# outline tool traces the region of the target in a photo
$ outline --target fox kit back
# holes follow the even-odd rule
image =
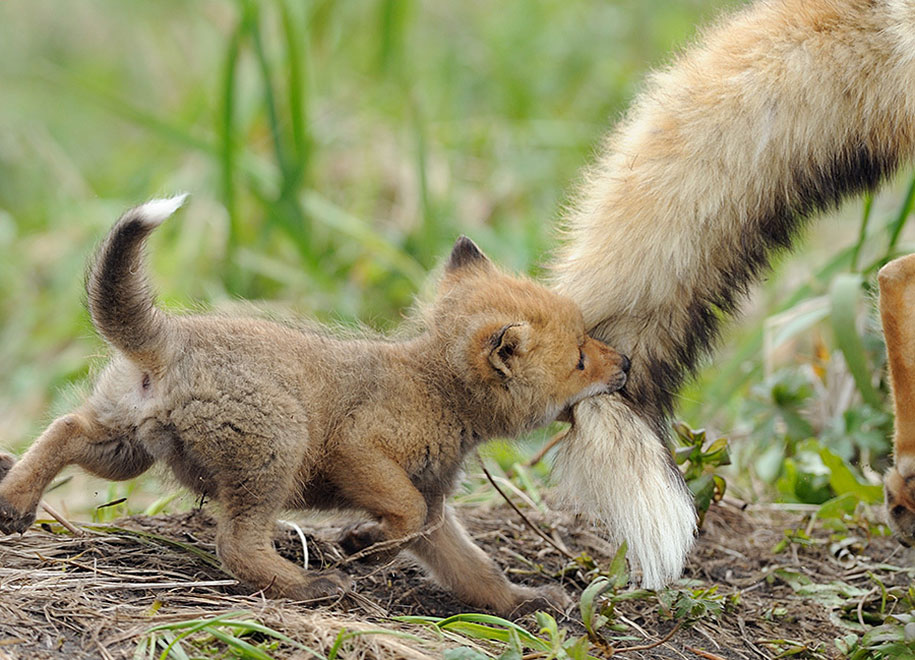
[[[151,202],[123,214],[103,243],[87,281],[90,316],[114,352],[85,405],[53,422],[18,463],[0,456],[0,532],[22,532],[32,523],[43,490],[64,466],[74,463],[103,478],[129,480],[159,461],[169,466],[181,484],[218,502],[217,552],[227,571],[253,590],[304,600],[334,595],[347,589],[348,577],[337,571],[307,572],[277,555],[270,534],[279,511],[291,508],[363,509],[373,521],[349,528],[340,541],[346,551],[361,551],[381,542],[386,551],[405,549],[427,566],[434,577],[466,602],[507,614],[529,608],[568,603],[562,590],[513,585],[470,539],[444,499],[454,487],[463,456],[492,436],[510,436],[551,421],[587,396],[614,392],[625,384],[629,360],[586,334],[580,310],[572,302],[534,282],[502,274],[469,239],[459,238],[446,265],[435,300],[422,311],[423,329],[404,341],[341,340],[319,332],[306,332],[263,320],[206,315],[172,316],[156,307],[142,268],[142,246],[149,233],[182,204],[183,198]]]

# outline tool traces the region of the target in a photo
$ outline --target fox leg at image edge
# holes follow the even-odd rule
[[[894,464],[885,475],[885,499],[888,522],[903,544],[909,546],[915,545],[915,255],[909,255],[890,262],[879,271],[878,280],[880,292],[879,305],[886,346],[895,415],[894,428]]]

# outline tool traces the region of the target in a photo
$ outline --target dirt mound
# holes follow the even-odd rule
[[[230,614],[229,621],[257,621],[289,639],[249,630],[247,642],[273,641],[266,652],[273,657],[312,657],[302,646],[330,656],[380,658],[441,657],[444,649],[467,645],[491,654],[497,647],[444,630],[390,618],[414,615],[447,617],[466,608],[429,580],[407,557],[382,565],[345,559],[333,541],[340,529],[330,526],[277,529],[276,545],[284,556],[301,564],[304,556],[301,532],[306,536],[310,567],[341,566],[355,578],[354,593],[332,602],[297,603],[244,594],[220,568],[215,555],[213,520],[203,510],[184,514],[123,519],[108,525],[86,525],[80,537],[49,523],[38,524],[21,537],[0,538],[0,658],[116,658],[141,657],[156,657],[181,629],[147,634],[153,627]],[[836,535],[809,516],[768,509],[746,510],[725,504],[710,511],[682,584],[662,594],[610,589],[599,600],[608,619],[591,639],[591,655],[625,654],[629,658],[759,658],[797,650],[811,657],[840,657],[835,640],[879,623],[892,610],[892,588],[908,587],[912,573],[894,566],[903,561],[898,544],[886,537],[869,535],[868,524]],[[558,514],[527,514],[553,543],[536,534],[506,506],[462,511],[470,533],[519,583],[559,583],[576,599],[598,573],[610,571],[615,549],[576,519]],[[551,612],[568,636],[586,635],[578,607],[567,613]],[[544,636],[531,615],[519,621],[534,635]],[[648,649],[639,650],[670,635],[668,641]]]

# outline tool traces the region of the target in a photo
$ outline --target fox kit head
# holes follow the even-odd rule
[[[447,361],[484,408],[479,412],[503,423],[507,434],[551,421],[565,409],[588,396],[617,391],[625,385],[629,359],[587,335],[581,311],[572,301],[534,282],[506,275],[498,270],[470,239],[461,236],[451,252],[432,311],[432,330],[441,337],[447,349]]]

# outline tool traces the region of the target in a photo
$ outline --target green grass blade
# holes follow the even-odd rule
[[[422,265],[411,256],[379,233],[368,223],[348,213],[315,191],[304,191],[300,196],[300,201],[306,213],[315,220],[355,240],[367,250],[406,277],[418,289],[426,278],[426,272]]]
[[[260,25],[261,17],[259,12],[260,4],[246,0],[244,9],[251,12],[251,20],[247,26],[249,35],[262,78],[263,88],[263,99],[277,163],[282,171],[285,181],[291,169],[284,145],[284,141],[278,114],[272,69],[263,44]]]
[[[159,644],[164,647],[164,652],[159,656],[159,660],[164,660],[171,657],[175,660],[191,660],[177,638],[169,632],[165,632],[158,640]]]
[[[202,619],[192,619],[155,625],[147,630],[147,634],[151,632],[185,630],[190,628],[192,632],[212,624],[224,621],[236,616],[250,616],[249,612],[242,610],[237,610],[224,613],[213,617]]]
[[[595,619],[595,609],[594,605],[596,598],[611,587],[610,581],[604,577],[598,577],[583,591],[580,600],[580,612],[583,624],[589,633],[594,634],[593,624]]]
[[[887,252],[892,253],[897,243],[901,233],[912,211],[915,204],[915,177],[914,175],[908,187],[906,195],[895,220],[891,225],[889,244]]]
[[[288,1],[284,0],[281,4],[281,20],[286,49],[288,98],[295,158],[295,162],[292,173],[293,179],[291,183],[296,190],[301,185],[307,170],[310,154],[310,137],[307,131],[307,121],[308,111],[306,101],[306,93],[308,81],[303,74],[307,70],[308,36],[306,30],[299,30],[296,18],[291,12]]]
[[[223,201],[229,220],[229,235],[228,239],[230,259],[241,242],[235,183],[236,177],[236,152],[235,99],[237,70],[243,34],[248,31],[250,18],[247,3],[243,8],[243,15],[228,42],[223,73],[219,129],[220,153],[219,159]]]
[[[462,613],[445,618],[422,616],[396,616],[391,618],[399,622],[433,626],[441,630],[460,633],[470,638],[484,639],[507,642],[509,638],[508,630],[514,630],[525,645],[530,648],[544,652],[549,651],[549,645],[517,624],[497,616],[477,613]]]
[[[497,616],[477,613],[463,613],[445,618],[436,624],[439,628],[459,632],[473,638],[486,639],[508,642],[508,629],[514,629],[524,644],[530,648],[541,651],[549,651],[549,645],[517,624]]]
[[[860,251],[867,238],[867,229],[871,215],[873,204],[873,196],[870,192],[864,195],[862,217],[857,239],[853,247],[853,251],[851,257],[851,270],[856,272],[858,265],[858,259]]]
[[[159,498],[152,503],[144,510],[143,515],[150,516],[154,516],[163,512],[174,499],[178,496],[179,492],[174,492]]]
[[[861,275],[846,273],[838,276],[834,279],[829,294],[831,306],[830,319],[837,343],[844,356],[848,367],[865,402],[878,410],[882,408],[883,401],[871,382],[872,371],[869,367],[863,344],[857,330],[856,319],[859,300],[862,296],[862,280]]]
[[[232,649],[236,651],[241,658],[250,658],[254,660],[274,660],[272,656],[261,649],[233,635],[224,632],[214,627],[206,629],[206,632],[224,643]]]

